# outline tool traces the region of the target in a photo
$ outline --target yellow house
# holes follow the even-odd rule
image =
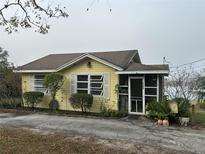
[[[169,74],[169,65],[148,65],[142,64],[137,50],[127,50],[125,51],[113,51],[103,52],[81,53],[57,54],[52,54],[39,59],[17,68],[15,71],[22,74],[22,92],[37,91],[44,92],[45,95],[43,101],[36,107],[44,108],[48,108],[51,98],[48,90],[43,85],[43,81],[46,74],[56,72],[63,74],[64,78],[64,83],[57,95],[57,99],[59,103],[59,110],[74,110],[69,101],[70,96],[75,93],[86,93],[94,95],[94,102],[89,112],[100,112],[101,108],[104,107],[114,110],[121,111],[128,111],[129,114],[138,114],[140,115],[145,114],[145,105],[153,100],[160,101],[163,95],[163,84],[164,76]]]

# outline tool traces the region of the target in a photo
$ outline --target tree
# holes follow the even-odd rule
[[[86,112],[88,108],[89,109],[90,109],[93,103],[93,96],[89,94],[79,93],[75,94],[74,94],[70,97],[70,101],[73,108],[77,108],[81,109],[82,112]]]
[[[18,31],[19,27],[25,29],[33,27],[35,27],[37,32],[44,34],[48,33],[49,28],[50,30],[50,25],[48,24],[48,20],[52,18],[58,18],[62,17],[64,18],[68,17],[68,13],[65,11],[66,7],[62,7],[59,5],[52,7],[49,3],[46,8],[45,5],[36,0],[6,0],[8,1],[1,2],[0,9],[0,26],[4,27],[5,31],[7,31],[10,35],[10,33]],[[9,12],[8,14],[8,10],[12,10]]]
[[[198,98],[203,100],[205,97],[205,75],[204,71],[205,73],[204,69],[202,72],[197,75],[197,86],[196,90],[198,95]]]
[[[2,71],[3,72],[10,67],[10,65],[8,61],[8,57],[9,57],[8,51],[4,50],[1,46],[0,49],[0,72],[2,75]]]
[[[41,102],[44,96],[44,93],[40,92],[32,91],[30,92],[25,92],[23,95],[23,97],[27,103],[27,104],[29,108],[30,103],[32,105],[30,106],[34,109],[35,108],[37,104]]]
[[[57,109],[58,107],[56,99],[56,95],[57,93],[61,88],[64,82],[63,79],[63,75],[56,73],[53,73],[46,75],[44,80],[44,84],[49,90],[51,94],[52,98],[50,105],[51,108],[53,109]]]
[[[13,68],[14,68],[12,64],[8,62],[8,58],[9,56],[8,51],[7,51],[0,47],[0,99],[11,98],[17,98],[21,97],[21,78],[20,74],[17,74],[13,72]]]
[[[169,78],[166,80],[165,85],[165,91],[166,93],[169,97],[171,99],[179,98],[183,98],[185,100],[191,100],[196,98],[196,94],[195,92],[197,85],[196,79],[196,75],[192,68],[184,68],[180,69],[176,69],[174,72],[171,72]]]

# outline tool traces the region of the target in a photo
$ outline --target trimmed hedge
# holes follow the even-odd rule
[[[81,109],[82,112],[85,112],[92,107],[93,101],[93,96],[89,94],[80,93],[76,93],[76,94],[71,95],[70,99],[69,99],[73,108],[76,109]]]

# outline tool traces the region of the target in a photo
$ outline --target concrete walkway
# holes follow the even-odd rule
[[[61,132],[69,134],[77,133],[83,135],[90,135],[95,136],[100,138],[109,139],[126,140],[129,142],[135,142],[148,145],[162,147],[170,148],[171,149],[197,153],[205,153],[205,130],[178,129],[171,127],[155,127],[153,123],[147,121],[133,120],[126,121],[124,120],[95,119],[96,118],[71,117],[61,116],[57,116],[42,114],[34,114],[19,116],[9,113],[0,113],[0,127],[12,127],[25,128],[36,129],[41,131],[56,132]]]

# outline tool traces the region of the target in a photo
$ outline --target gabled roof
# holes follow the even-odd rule
[[[27,71],[25,70],[32,71],[41,71],[45,70],[49,72],[51,72],[55,70],[59,70],[60,68],[64,69],[65,67],[63,66],[71,66],[68,64],[73,64],[73,62],[78,62],[79,58],[80,60],[87,57],[100,60],[106,64],[118,70],[124,70],[133,58],[134,56],[136,62],[141,63],[141,61],[137,50],[126,50],[124,51],[118,51],[100,52],[82,53],[78,53],[58,54],[52,54],[39,59],[24,65],[17,68],[17,71]]]
[[[19,67],[14,71],[19,72],[27,73],[40,72],[57,72],[71,66],[76,63],[84,59],[85,58],[90,58],[113,68],[116,69],[118,74],[133,73],[155,73],[168,74],[169,72],[169,66],[167,65],[146,65],[141,63],[140,57],[137,50],[127,50],[123,51],[115,51],[101,52],[79,53],[57,54],[52,54],[31,62],[22,66]]]

